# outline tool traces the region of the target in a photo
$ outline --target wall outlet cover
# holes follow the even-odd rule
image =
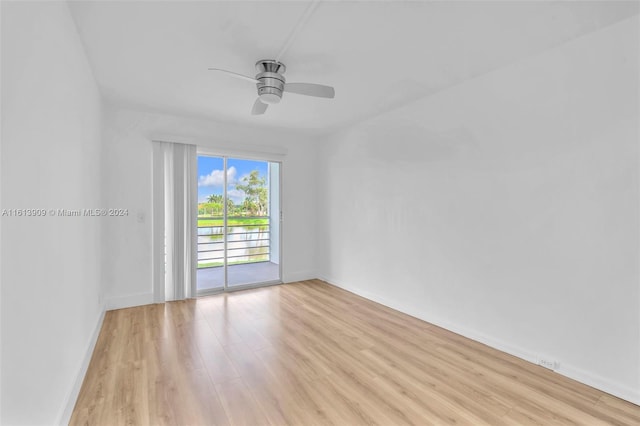
[[[559,362],[545,357],[539,357],[538,360],[537,364],[541,366],[554,371],[558,369],[559,367]]]

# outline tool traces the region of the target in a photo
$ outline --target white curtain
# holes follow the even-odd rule
[[[195,145],[162,142],[153,142],[153,283],[154,301],[158,303],[174,300],[181,300],[196,296],[197,247],[197,154]]]

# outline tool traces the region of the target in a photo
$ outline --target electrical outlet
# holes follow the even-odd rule
[[[559,366],[559,362],[545,358],[538,358],[538,365],[554,371],[558,369]]]

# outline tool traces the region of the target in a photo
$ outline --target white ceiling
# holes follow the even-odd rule
[[[308,129],[336,129],[397,107],[616,22],[638,13],[638,2],[590,1],[532,2],[514,1],[394,1],[322,2],[281,60],[287,65],[286,81],[309,82],[332,85],[337,90],[334,101],[285,93],[282,103],[270,107],[265,116],[250,116],[250,109],[256,97],[256,85],[206,70],[210,67],[226,68],[242,74],[255,75],[254,63],[259,59],[272,58],[279,52],[288,36],[308,6],[308,1],[237,1],[135,1],[92,1],[70,2],[70,7],[102,92],[110,100],[160,111],[252,125]]]

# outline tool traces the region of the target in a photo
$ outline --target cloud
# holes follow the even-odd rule
[[[206,175],[200,176],[198,180],[198,187],[222,187],[224,184],[224,170],[213,170],[210,174]],[[227,184],[232,185],[236,183],[236,176],[237,172],[236,168],[233,166],[227,169]]]
[[[227,193],[228,198],[232,200],[235,205],[240,204],[244,201],[245,195],[246,194],[242,191],[237,189],[231,189],[233,190],[228,190]]]
[[[244,184],[243,180],[246,178],[247,180],[250,176],[250,173],[246,173],[239,177],[237,180],[238,183]]]

